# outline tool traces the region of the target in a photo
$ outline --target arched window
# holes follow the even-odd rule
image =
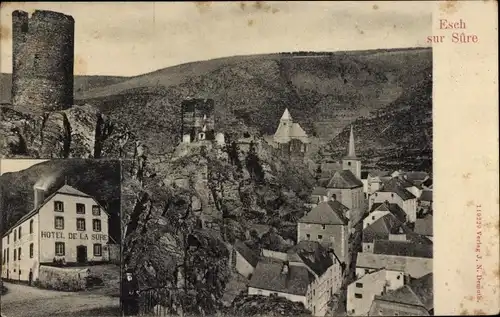
[[[34,220],[32,220],[34,219],[30,220],[29,229],[29,233],[32,234],[33,232],[33,228]]]

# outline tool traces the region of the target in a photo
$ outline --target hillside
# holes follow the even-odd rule
[[[104,113],[126,125],[156,153],[163,153],[172,149],[179,137],[180,101],[188,96],[215,99],[216,122],[218,130],[241,133],[246,130],[256,134],[269,134],[274,132],[284,108],[288,107],[294,119],[300,123],[308,133],[322,138],[331,139],[347,125],[361,116],[367,116],[371,112],[388,106],[399,98],[409,94],[413,86],[431,73],[432,51],[428,49],[410,49],[405,50],[362,52],[328,53],[279,54],[232,57],[179,65],[136,77],[111,85],[89,90],[77,95],[78,103],[93,103]]]
[[[68,184],[96,198],[99,202],[110,213],[110,235],[115,241],[120,242],[120,230],[120,163],[116,160],[91,160],[75,159],[73,160],[55,160],[43,162],[20,172],[6,173],[0,176],[0,192],[2,215],[0,232],[3,233],[33,208],[33,186],[40,178],[53,176],[53,183],[48,189],[48,196],[63,185],[66,178]]]
[[[408,93],[401,96],[387,107],[374,112],[368,116],[360,118],[352,123],[356,134],[356,147],[365,167],[375,167],[381,169],[389,169],[420,170],[432,172],[432,133],[433,129],[432,118],[432,78],[429,74],[427,77],[422,78],[413,85],[408,88]],[[332,156],[337,158],[345,155],[349,133],[349,127],[346,127],[338,136],[333,139],[327,147]]]
[[[123,81],[127,79],[127,77],[111,76],[91,76],[77,75],[74,79],[74,91],[76,96],[80,93],[100,87],[111,85]],[[0,73],[0,104],[6,104],[10,103],[11,97],[12,79],[12,75],[7,73]]]

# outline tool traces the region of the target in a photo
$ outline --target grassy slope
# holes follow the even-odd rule
[[[74,81],[74,90],[76,97],[81,92],[83,92],[100,87],[111,85],[116,83],[127,79],[127,77],[111,76],[92,76],[76,75]],[[0,103],[10,103],[11,96],[12,78],[11,74],[4,73],[0,73]]]
[[[413,86],[431,70],[432,54],[431,49],[419,49],[361,53],[353,52],[328,55],[298,56],[287,54],[262,55],[226,58],[180,65],[140,76],[112,85],[91,90],[80,95],[81,101],[94,103],[106,113],[131,127],[157,153],[169,151],[179,136],[180,111],[179,104],[182,99],[191,96],[215,99],[217,125],[220,130],[234,132],[273,133],[285,107],[289,108],[294,118],[310,133],[325,138],[331,138],[347,125],[361,116],[368,116],[371,111],[384,108],[402,96],[408,94]]]
[[[110,214],[110,234],[118,243],[120,236],[120,176],[120,165],[118,161],[72,159],[74,160],[55,160],[43,162],[23,171],[12,173],[6,173],[0,176],[0,197],[2,213],[0,232],[4,232],[24,215],[33,208],[33,185],[43,176],[56,175],[53,185],[49,187],[47,195],[51,194],[62,186],[67,176],[68,184],[96,198]]]

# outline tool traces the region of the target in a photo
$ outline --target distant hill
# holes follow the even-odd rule
[[[119,160],[95,160],[73,159],[71,160],[54,160],[42,162],[22,171],[4,174],[0,176],[1,225],[0,230],[2,234],[7,230],[24,215],[33,209],[34,203],[33,185],[42,177],[54,176],[54,181],[47,191],[48,196],[64,185],[66,179],[69,185],[96,198],[99,202],[110,214],[110,235],[115,241],[120,242],[120,203],[121,187],[120,183],[121,177]]]
[[[74,91],[75,95],[93,89],[118,83],[127,79],[127,77],[111,76],[89,76],[77,75],[74,79]],[[0,73],[0,103],[5,104],[10,103],[11,98],[12,78],[12,74],[4,73]]]
[[[429,47],[403,49],[338,52],[333,53],[317,52],[284,53],[230,57],[184,64],[129,78],[114,78],[86,79],[75,92],[75,104],[92,103],[105,114],[130,128],[133,133],[149,147],[151,153],[165,153],[172,150],[180,139],[180,101],[187,97],[214,98],[216,107],[216,130],[238,134],[249,132],[255,134],[273,134],[286,106],[295,120],[299,122],[309,134],[326,141],[332,140],[347,126],[358,119],[372,116],[377,110],[388,111],[400,100],[409,99],[415,89],[425,78],[432,77],[432,51]],[[375,150],[381,141],[374,140],[359,150],[361,152]],[[407,147],[420,150],[423,145],[414,142]],[[427,120],[431,120],[431,112],[427,113]],[[400,138],[395,134],[387,137]],[[423,89],[416,93],[427,93]]]

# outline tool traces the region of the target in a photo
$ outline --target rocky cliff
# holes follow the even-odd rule
[[[8,106],[1,106],[0,111],[0,158],[28,157],[33,158],[84,158],[120,157],[133,148],[131,136],[126,127],[111,120],[97,109],[90,105],[73,106],[72,108],[63,111],[47,112],[43,114],[22,113]]]

